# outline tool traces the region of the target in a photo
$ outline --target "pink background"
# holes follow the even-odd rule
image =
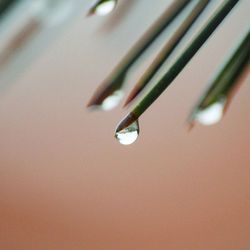
[[[121,1],[116,12],[109,17],[84,19],[84,14],[92,1],[87,1],[83,9],[83,16],[78,17],[66,30],[22,75],[0,95],[0,249],[12,250],[55,249],[86,249],[90,250],[141,249],[230,249],[245,250],[250,248],[250,99],[250,80],[249,75],[242,78],[242,84],[222,122],[212,127],[196,126],[192,132],[187,133],[186,117],[218,67],[249,23],[249,0],[242,0],[171,86],[144,115],[141,120],[141,135],[137,142],[130,146],[120,146],[113,137],[115,126],[126,112],[119,107],[110,113],[91,113],[84,107],[96,87],[143,32],[163,10],[167,1],[131,1]],[[128,80],[132,86],[149,61],[144,56],[144,64],[140,64],[138,71],[133,71]]]

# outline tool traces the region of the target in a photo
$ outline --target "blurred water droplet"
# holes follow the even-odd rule
[[[114,92],[113,93],[113,94],[109,96],[105,99],[104,100],[101,105],[102,106],[100,106],[102,110],[107,111],[112,109],[116,107],[120,102],[123,97],[124,93],[122,92],[124,91],[118,90]]]
[[[218,122],[222,119],[223,114],[226,101],[224,100],[226,99],[223,99],[210,105],[204,109],[200,109],[195,113],[194,120],[195,120],[204,125],[212,125]]]
[[[115,137],[121,144],[125,145],[129,145],[135,142],[139,135],[139,124],[137,119],[135,122],[131,124],[127,127],[119,131],[116,131]]]
[[[98,2],[92,10],[91,9],[92,14],[94,14],[102,16],[106,15],[113,11],[117,3],[117,0],[107,0],[105,1],[99,1],[99,4]]]

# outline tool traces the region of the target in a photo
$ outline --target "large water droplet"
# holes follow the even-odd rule
[[[225,104],[225,99],[223,99],[219,101],[212,104],[204,109],[201,109],[197,111],[194,117],[195,120],[204,125],[212,125],[220,121],[223,115]]]
[[[135,142],[138,137],[139,133],[139,124],[137,119],[135,122],[131,124],[127,127],[119,131],[116,131],[115,137],[121,144],[125,145],[129,145]]]
[[[124,94],[123,91],[119,90],[116,90],[113,94],[109,96],[103,101],[101,105],[101,109],[106,110],[104,111],[110,110],[116,107],[120,102],[123,97]]]
[[[92,13],[98,15],[103,16],[108,14],[113,11],[117,3],[117,0],[108,0],[104,1],[101,1],[97,4],[96,5],[92,11]]]

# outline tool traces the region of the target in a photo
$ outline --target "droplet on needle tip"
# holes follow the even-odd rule
[[[91,108],[95,108],[106,111],[106,110],[110,110],[114,108],[119,105],[124,95],[124,91],[122,89],[123,84],[125,80],[126,74],[124,73],[112,79],[107,78],[99,87],[94,94],[87,105],[87,107]],[[109,83],[115,83],[115,86],[114,86]]]
[[[120,90],[115,91],[112,95],[111,95],[107,97],[107,98],[103,100],[102,104],[98,106],[102,109],[102,110],[107,111],[112,109],[116,107],[120,102],[123,96],[123,92]]]
[[[117,3],[117,0],[100,0],[89,10],[88,15],[88,16],[92,15],[96,15],[103,16],[107,15],[112,12],[115,8]]]
[[[225,103],[226,103],[224,99],[214,103],[203,109],[198,109],[194,115],[193,119],[203,125],[207,125],[207,126],[216,124],[217,123],[222,119],[224,112]]]
[[[115,137],[119,142],[121,144],[125,145],[129,145],[135,142],[137,139],[139,135],[139,123],[137,119],[135,120],[131,117],[131,123],[129,123],[129,121],[128,117],[130,118],[130,116],[128,116],[125,119],[120,122],[117,128],[115,133]]]
[[[100,96],[99,94],[94,95],[87,105],[88,108],[99,109],[99,110],[108,111],[113,109],[117,106],[118,106],[122,99],[124,95],[124,92],[120,89],[118,89],[114,91],[109,91],[109,93],[102,92]]]

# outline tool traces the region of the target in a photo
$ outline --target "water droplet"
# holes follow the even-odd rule
[[[94,14],[102,16],[106,15],[113,11],[117,3],[117,0],[106,0],[102,1],[99,1],[92,10],[91,12]]]
[[[131,124],[127,127],[119,131],[116,131],[115,137],[121,144],[125,145],[129,145],[135,142],[138,137],[139,133],[139,124],[137,119],[136,121]]]
[[[110,110],[116,107],[120,102],[123,97],[124,94],[123,91],[119,90],[116,90],[113,94],[109,96],[103,101],[101,105],[101,109],[106,110],[104,111]]]
[[[204,109],[199,109],[195,114],[194,119],[200,123],[204,125],[212,125],[220,121],[223,115],[224,111],[225,103],[226,103],[225,99],[221,99],[221,100],[210,105]]]

